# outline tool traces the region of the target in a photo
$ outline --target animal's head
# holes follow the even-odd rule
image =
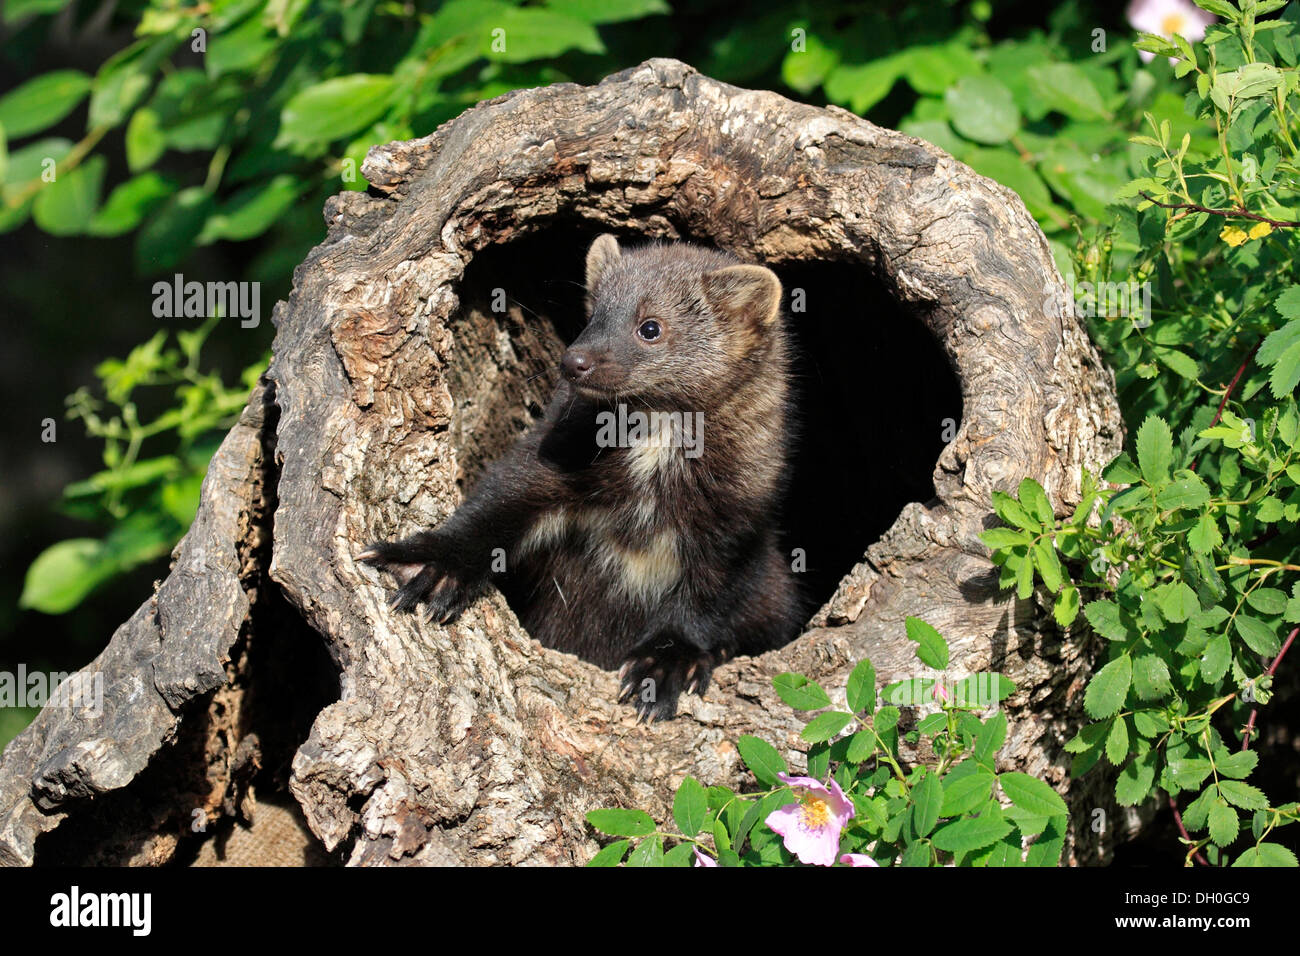
[[[742,264],[726,253],[684,244],[657,244],[624,251],[613,235],[603,234],[592,243],[586,258],[588,325],[563,355],[562,372],[582,394],[598,398],[635,397],[649,403],[691,407],[717,389],[730,387],[762,365],[754,360],[780,337],[781,284],[775,274],[765,267]]]

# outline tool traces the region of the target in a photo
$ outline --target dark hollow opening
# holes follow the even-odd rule
[[[794,345],[797,413],[800,421],[782,523],[785,551],[795,563],[800,548],[806,568],[800,576],[809,614],[825,604],[845,576],[909,503],[934,499],[933,472],[944,445],[957,431],[962,411],[960,382],[930,330],[904,309],[864,264],[822,261],[773,265],[786,291],[785,307]],[[584,326],[584,261],[588,245],[602,230],[580,220],[554,222],[544,231],[477,251],[460,285],[461,308],[456,320],[458,355],[448,372],[458,404],[453,430],[460,454],[462,488],[469,490],[483,469],[541,414],[558,376],[558,357]],[[502,362],[501,330],[509,336],[511,361]],[[629,233],[618,237],[627,246],[646,241]]]

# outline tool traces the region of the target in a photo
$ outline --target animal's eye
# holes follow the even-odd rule
[[[655,320],[650,319],[643,322],[637,327],[637,335],[642,339],[649,342],[657,340],[662,335],[662,329],[659,323]]]

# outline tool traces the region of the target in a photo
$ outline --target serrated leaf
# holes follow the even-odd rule
[[[954,853],[967,853],[991,845],[1004,837],[1013,828],[1000,812],[989,810],[978,817],[961,819],[948,824],[937,831],[933,839],[933,845],[942,850]]]
[[[1221,847],[1226,847],[1236,839],[1239,827],[1239,820],[1237,812],[1221,801],[1217,801],[1210,809],[1208,815],[1208,825],[1210,838],[1213,842]]]
[[[1217,521],[1211,512],[1206,512],[1200,516],[1195,526],[1188,534],[1188,543],[1193,552],[1203,554],[1208,554],[1222,545],[1223,539]]]
[[[1139,429],[1136,444],[1139,466],[1145,480],[1153,485],[1162,483],[1168,480],[1173,458],[1173,449],[1172,436],[1168,425],[1161,417],[1149,416]]]
[[[1137,755],[1125,766],[1118,777],[1115,790],[1117,803],[1122,806],[1134,806],[1146,799],[1154,783],[1157,753],[1154,749],[1144,754]]]
[[[1254,769],[1258,761],[1258,754],[1254,751],[1236,751],[1221,759],[1216,760],[1215,765],[1216,772],[1221,776],[1236,779],[1242,779],[1248,776]]]
[[[1109,640],[1126,640],[1129,636],[1129,630],[1121,618],[1120,609],[1116,603],[1107,599],[1099,599],[1091,602],[1084,608],[1084,615],[1094,630],[1101,636]]]
[[[944,798],[941,808],[941,816],[947,817],[961,815],[971,812],[988,801],[995,779],[993,774],[981,767],[974,772],[959,776],[951,772],[943,781]]]
[[[1110,717],[1117,712],[1123,704],[1130,686],[1132,677],[1132,665],[1128,656],[1122,656],[1105,665],[1091,680],[1085,694],[1085,708],[1089,715],[1095,719]]]
[[[1268,800],[1264,793],[1256,787],[1238,780],[1221,780],[1219,784],[1220,794],[1230,803],[1245,810],[1261,810],[1267,808]]]
[[[1167,695],[1172,689],[1168,667],[1163,659],[1154,654],[1143,654],[1134,659],[1132,685],[1135,692],[1142,700],[1153,700]]]
[[[1202,679],[1212,685],[1217,684],[1227,672],[1232,660],[1231,643],[1230,638],[1225,634],[1214,636],[1208,643],[1200,658],[1200,667]]]
[[[1019,772],[1011,772],[998,775],[998,780],[1000,787],[1013,804],[1028,813],[1039,816],[1065,815],[1068,811],[1065,802],[1055,790],[1045,782],[1027,774]]]
[[[801,738],[810,743],[817,743],[831,739],[841,732],[853,719],[853,715],[837,711],[828,711],[813,718],[801,733]]]
[[[1113,484],[1132,484],[1142,479],[1142,474],[1127,453],[1121,453],[1103,470],[1102,475],[1104,480]]]
[[[976,761],[991,768],[996,757],[1006,740],[1008,723],[1004,712],[1000,710],[984,721],[975,738],[972,754]]]
[[[1262,843],[1248,849],[1233,863],[1233,867],[1297,867],[1297,859],[1294,853],[1290,850],[1277,844],[1269,843]]]

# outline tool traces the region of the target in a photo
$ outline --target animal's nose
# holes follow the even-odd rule
[[[593,356],[588,352],[576,349],[569,349],[564,353],[561,363],[563,373],[570,381],[577,381],[589,374],[595,364]]]

